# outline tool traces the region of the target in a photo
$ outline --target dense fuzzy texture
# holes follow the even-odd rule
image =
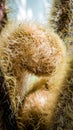
[[[6,82],[4,76],[4,75],[1,68],[0,69],[0,130],[11,130],[9,129],[13,130],[17,130],[17,126],[14,113],[12,108],[11,103],[9,96],[8,90],[7,89]]]
[[[24,99],[23,103],[18,110],[17,114],[16,115],[17,119],[17,123],[20,130],[31,130],[29,129],[34,130],[51,130],[53,127],[52,126],[54,122],[55,113],[57,106],[57,104],[59,100],[60,93],[62,92],[63,86],[65,80],[67,75],[68,69],[69,66],[68,66],[66,57],[63,58],[65,58],[61,65],[62,66],[59,66],[58,70],[49,77],[48,78],[48,82],[45,82],[42,86],[42,87],[37,90],[33,91],[27,95]],[[38,83],[36,82],[35,82],[36,84]]]
[[[71,0],[54,0],[52,9],[51,14],[51,18],[50,23],[51,21],[51,26],[52,26],[54,30],[55,28],[55,30],[60,37],[65,40],[65,37],[66,39],[69,35],[70,36],[71,32],[71,27],[73,29],[71,25],[73,20],[73,15],[72,11],[73,7],[73,1]],[[71,40],[71,37],[68,37],[70,38]],[[67,38],[67,43],[68,41],[68,40]]]
[[[16,62],[22,66],[26,69],[28,69],[31,73],[31,71],[36,74],[39,75],[43,74],[44,75],[49,75],[54,71],[56,67],[59,63],[60,61],[61,63],[63,59],[62,58],[63,55],[62,52],[64,53],[64,49],[61,44],[62,44],[62,42],[57,35],[52,32],[51,30],[47,31],[43,31],[43,27],[41,30],[37,27],[34,24],[33,26],[28,24],[21,24],[13,30],[14,31],[10,33],[9,36],[6,36],[6,46],[8,46],[8,50],[9,49],[11,50],[10,55],[12,58],[12,62],[16,61],[15,62],[14,64],[18,64]],[[4,33],[4,39],[5,37],[6,33],[5,35]],[[4,44],[5,46],[5,42],[4,40]],[[2,43],[3,45],[3,40]],[[19,58],[22,57],[21,59]],[[20,64],[19,62],[20,60]],[[15,65],[14,66],[15,68]]]
[[[73,15],[72,11],[73,9],[73,1],[71,0],[64,0],[66,1],[60,0],[61,1],[57,0],[54,0],[52,11],[51,20],[51,25],[62,39],[64,40],[66,44],[68,49],[67,52],[68,63],[69,67],[68,65],[67,75],[64,81],[63,85],[58,102],[57,103],[56,109],[54,113],[55,117],[54,117],[52,125],[51,130],[73,130],[73,46],[69,46],[73,44]]]
[[[73,57],[69,56],[71,57],[66,57],[69,59],[65,62],[67,62],[67,64],[61,71],[57,72],[57,74],[59,73],[58,77],[55,75],[57,77],[51,77],[51,82],[52,84],[53,82],[53,87],[52,89],[50,85],[49,87],[49,89],[48,90],[45,84],[41,89],[40,89],[29,94],[28,95],[25,99],[22,106],[20,107],[18,112],[16,116],[17,116],[17,120],[19,127],[20,130],[45,130],[43,129],[48,130],[73,130]],[[62,75],[63,81],[60,81],[61,77]],[[58,80],[59,80],[59,83],[61,84],[58,84]],[[67,67],[66,69],[64,68]],[[56,81],[56,86],[55,84]],[[63,65],[64,67],[64,64]]]
[[[15,115],[13,121],[17,122],[18,128],[18,130],[73,130],[73,55],[69,62],[69,59],[63,41],[51,30],[44,29],[44,27],[39,26],[32,24],[27,23],[16,25],[12,23],[13,25],[8,26],[2,31],[0,39],[1,43],[0,44],[0,65],[4,74],[6,81],[7,88],[6,89],[8,93],[8,95],[5,99],[9,98],[8,99],[9,102],[11,107],[10,107],[14,115]],[[69,21],[72,17],[72,13],[70,9],[72,0],[61,1],[57,1],[55,0],[55,6],[58,14],[56,14],[57,18],[57,27],[56,32],[65,40],[67,40],[66,37],[69,32],[69,27],[67,30],[67,25],[70,26]],[[0,130],[4,130],[3,125],[8,122],[6,122],[3,117],[3,113],[2,112],[7,109],[5,109],[6,103],[3,108],[3,110],[1,107],[0,114]],[[58,8],[59,10],[61,6],[61,12],[58,13]],[[59,5],[56,5],[56,1],[57,3]],[[14,124],[15,128],[16,124]],[[11,126],[10,129],[12,128]]]
[[[52,75],[51,74],[51,73],[56,71],[57,66],[58,66],[63,63],[65,52],[65,48],[62,47],[62,42],[57,35],[52,32],[43,31],[43,29],[39,29],[35,26],[31,27],[33,26],[26,24],[22,24],[13,28],[12,30],[10,25],[11,32],[6,32],[4,35],[4,33],[5,29],[2,33],[3,36],[1,36],[2,38],[0,46],[1,46],[0,53],[0,61],[2,66],[4,70],[3,70],[7,77],[8,76],[10,75],[17,78],[15,79],[22,82],[20,77],[21,77],[26,74],[22,72],[24,72],[27,70],[30,72],[35,74],[41,77],[42,74],[44,77]],[[10,78],[6,78],[9,80],[10,80]],[[3,38],[4,36],[4,40],[3,42]],[[7,30],[9,31],[9,29]],[[6,35],[7,33],[7,37]]]
[[[16,118],[19,128],[23,130],[26,125],[27,120],[28,120],[30,125],[30,116],[32,116],[32,118],[33,122],[37,118],[38,121],[36,127],[37,129],[39,123],[40,126],[39,130],[40,129],[43,129],[41,125],[45,125],[44,128],[47,130],[50,128],[50,121],[52,118],[53,112],[56,105],[57,97],[58,99],[60,88],[61,90],[61,85],[59,84],[62,84],[66,74],[65,73],[66,68],[67,70],[66,57],[66,51],[65,47],[63,43],[57,35],[53,32],[49,30],[46,30],[41,27],[39,27],[35,25],[32,26],[28,24],[24,23],[17,26],[9,27],[7,26],[8,31],[4,31],[7,29],[5,28],[2,32],[1,36],[0,53],[0,64],[2,67],[6,80],[7,87],[12,107],[13,105],[13,109],[15,112]],[[42,104],[42,103],[44,99],[44,104]],[[63,75],[60,77],[58,75]],[[46,109],[46,113],[45,115],[45,109]],[[19,110],[20,111],[22,112],[20,114]],[[40,115],[40,118],[37,117]],[[43,124],[43,122],[47,123]],[[34,125],[35,123],[31,124]],[[47,113],[47,119],[46,116]],[[57,81],[56,79],[57,76]],[[29,109],[29,114],[28,112]],[[26,113],[27,115],[24,114]],[[46,104],[46,108],[45,107]]]
[[[63,130],[73,130],[73,56],[71,57],[69,57],[69,66],[66,79],[65,80],[63,86],[63,88],[60,95],[59,100],[57,104],[56,110],[55,113],[55,117],[53,123],[53,128],[52,126],[51,130],[60,130],[58,129]]]
[[[6,23],[7,23],[8,20],[7,15],[7,11],[5,5],[5,0],[1,0],[0,3],[0,33],[2,30],[2,28],[4,28]]]

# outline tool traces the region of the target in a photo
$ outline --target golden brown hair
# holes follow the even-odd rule
[[[11,104],[10,104],[15,115],[15,117],[17,124],[19,130],[57,130],[61,129],[72,130],[73,128],[73,118],[72,113],[73,115],[72,104],[73,94],[72,90],[73,84],[73,77],[72,73],[73,69],[73,57],[69,62],[69,57],[68,57],[66,48],[63,42],[55,32],[50,29],[45,29],[44,25],[43,27],[36,25],[27,23],[23,23],[19,24],[12,23],[3,29],[0,38],[1,43],[0,46],[0,65],[4,74],[6,82],[7,90]],[[58,27],[59,31],[57,33],[59,34],[60,29],[59,26]],[[64,21],[65,25],[66,27],[66,21],[65,23]],[[63,35],[63,29],[61,32],[62,32]]]

